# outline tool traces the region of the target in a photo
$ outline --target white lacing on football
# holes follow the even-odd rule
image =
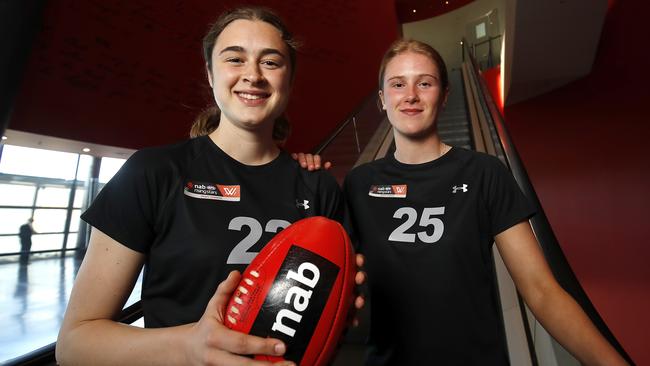
[[[255,283],[253,279],[248,278],[244,278],[243,281],[238,288],[238,290],[243,296],[235,296],[233,299],[234,303],[238,305],[243,305],[245,300],[241,298],[243,297],[246,299],[249,293],[249,289],[244,286],[252,287]],[[233,305],[229,310],[227,317],[227,319],[230,323],[235,324],[238,322],[235,316],[240,314],[240,311],[236,305]],[[259,278],[260,276],[259,272],[255,271],[250,271],[249,274],[255,278]]]
[[[236,324],[236,319],[229,315],[227,315],[227,319],[230,323],[235,324]]]

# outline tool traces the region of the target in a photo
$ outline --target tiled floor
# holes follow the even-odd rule
[[[55,341],[65,310],[72,287],[80,262],[71,255],[63,258],[59,257],[33,258],[28,265],[20,265],[17,259],[3,257],[0,263],[0,364],[8,360],[49,344]],[[132,294],[127,303],[129,305],[138,300],[140,296],[141,279],[139,279]]]

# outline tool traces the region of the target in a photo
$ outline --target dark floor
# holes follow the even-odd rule
[[[72,255],[62,258],[58,255],[42,257],[33,256],[27,265],[19,265],[18,258],[4,257],[0,261],[0,364],[8,360],[24,354],[51,343],[55,341],[63,317],[74,279],[80,263]],[[140,284],[137,284],[134,291],[128,301],[128,306],[140,298]]]

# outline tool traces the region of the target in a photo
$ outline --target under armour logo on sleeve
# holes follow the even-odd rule
[[[453,186],[452,189],[452,193],[457,193],[458,191],[467,192],[468,190],[468,186],[467,184],[463,184],[459,186]]]

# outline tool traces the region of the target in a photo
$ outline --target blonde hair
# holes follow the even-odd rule
[[[448,75],[446,66],[444,61],[438,52],[431,46],[423,42],[410,39],[399,39],[391,44],[384,55],[380,65],[378,82],[379,90],[383,90],[383,81],[387,64],[396,56],[408,52],[414,52],[428,57],[431,61],[435,63],[440,74],[440,81],[443,89],[448,89]]]

